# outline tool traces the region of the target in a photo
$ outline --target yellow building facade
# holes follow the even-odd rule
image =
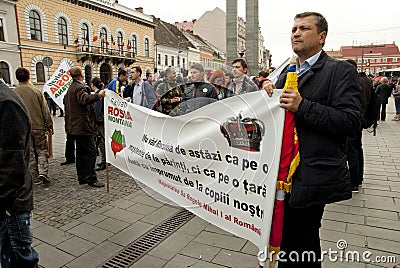
[[[83,67],[86,84],[96,75],[106,84],[117,75],[119,69],[128,68],[133,64],[141,66],[144,73],[154,71],[154,31],[155,25],[151,16],[143,14],[141,9],[134,10],[118,4],[116,0],[18,0],[16,4],[17,21],[20,43],[21,62],[23,67],[28,68],[31,72],[31,79],[33,83],[39,85],[45,83],[58,67],[62,60],[67,60],[71,65]]]

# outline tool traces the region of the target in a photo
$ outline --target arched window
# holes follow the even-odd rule
[[[90,42],[88,41],[90,40],[89,33],[89,26],[85,23],[83,23],[82,26],[83,42],[84,46],[89,47]]]
[[[122,52],[123,50],[124,44],[123,40],[123,36],[121,32],[118,32],[117,35],[117,41],[118,47],[118,51]]]
[[[86,65],[84,69],[85,77],[85,81],[87,85],[90,85],[90,81],[92,80],[92,69],[90,65]]]
[[[137,44],[137,38],[136,36],[132,36],[132,46],[133,52],[136,56],[137,54],[138,49]]]
[[[59,17],[58,20],[58,30],[59,40],[59,44],[67,45],[68,43],[68,37],[67,28],[67,24],[65,19],[61,17]]]
[[[30,29],[31,39],[34,40],[42,41],[41,22],[40,16],[39,15],[37,11],[33,10],[31,10],[29,14]]]
[[[0,62],[0,75],[3,79],[5,83],[10,84],[11,84],[10,77],[10,73],[8,64],[5,62]]]
[[[4,19],[0,18],[0,41],[5,41],[4,31],[3,20]]]
[[[145,54],[145,55],[143,56],[148,57],[150,56],[150,52],[149,39],[147,39],[146,37],[144,46]]]
[[[110,82],[111,78],[111,68],[107,63],[103,63],[100,67],[100,78],[106,86]]]
[[[107,41],[108,43],[107,34],[107,30],[104,28],[103,27],[100,31],[100,35],[101,49],[103,50],[107,48],[108,46]]]
[[[44,66],[42,62],[38,62],[36,65],[36,71],[37,83],[45,83],[45,77]]]

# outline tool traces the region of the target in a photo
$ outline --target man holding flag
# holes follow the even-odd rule
[[[351,199],[351,188],[349,174],[346,162],[346,137],[353,134],[359,128],[361,112],[359,91],[357,81],[357,72],[350,64],[330,58],[322,49],[327,35],[328,27],[327,21],[321,14],[314,12],[304,12],[295,16],[291,37],[292,49],[297,55],[296,70],[298,77],[298,92],[290,88],[285,90],[280,97],[280,106],[294,113],[299,143],[299,151],[300,161],[296,171],[293,175],[291,192],[285,195],[285,208],[281,249],[286,255],[280,255],[279,267],[321,267],[321,253],[319,231],[325,204]],[[287,75],[286,70],[279,78],[275,86],[269,81],[265,81],[261,87],[271,96],[274,88],[283,88]],[[295,256],[299,256],[299,259],[289,258]]]

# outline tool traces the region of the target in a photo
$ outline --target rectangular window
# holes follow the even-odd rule
[[[4,32],[3,20],[4,19],[0,18],[0,41],[5,41]]]
[[[376,61],[378,63],[382,62],[381,61],[381,58],[377,58]]]
[[[175,66],[175,61],[174,56],[171,56],[171,66]]]
[[[165,64],[163,65],[168,66],[168,55],[165,55]]]
[[[375,62],[375,59],[370,59],[370,62],[373,63]]]
[[[158,54],[157,57],[157,64],[160,65],[161,65],[161,54]]]
[[[397,62],[397,58],[393,58],[392,62],[393,60],[393,62]]]
[[[356,61],[359,63],[361,63],[361,59],[360,58]]]
[[[387,58],[383,58],[383,62],[387,62]]]

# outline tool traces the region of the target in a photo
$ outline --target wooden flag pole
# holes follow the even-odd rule
[[[107,193],[109,193],[109,166],[107,161],[106,164],[106,179],[107,189]]]

